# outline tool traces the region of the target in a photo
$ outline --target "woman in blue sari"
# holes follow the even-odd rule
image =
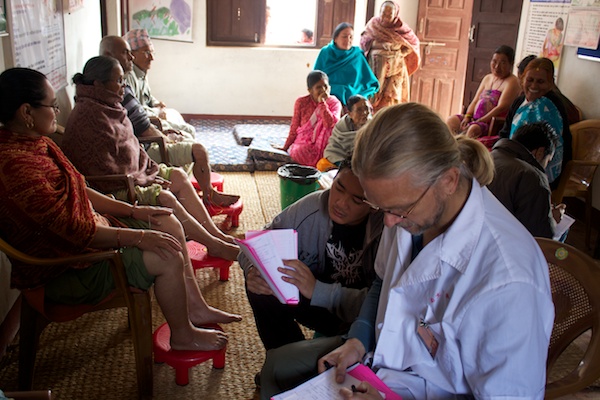
[[[366,59],[363,53],[358,46],[352,46],[352,42],[354,29],[351,24],[345,22],[338,25],[333,33],[333,38],[332,42],[322,48],[315,62],[314,69],[323,71],[327,74],[331,88],[331,94],[335,95],[344,106],[351,96],[359,94],[367,98],[371,97],[379,91],[379,83],[376,77],[370,68]]]
[[[521,83],[524,93],[514,101],[507,115],[505,124],[500,132],[500,138],[510,138],[520,126],[536,122],[544,121],[550,124],[559,135],[559,143],[556,148],[554,156],[546,168],[546,173],[553,190],[558,184],[560,175],[564,166],[572,157],[572,138],[569,127],[566,111],[561,100],[553,91],[554,83],[553,79],[554,69],[552,61],[546,58],[536,58],[528,64],[521,78]]]

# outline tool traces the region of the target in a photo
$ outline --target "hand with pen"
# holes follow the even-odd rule
[[[345,399],[357,399],[378,400],[382,400],[384,399],[381,395],[377,389],[367,382],[363,381],[358,386],[352,385],[351,389],[345,388],[340,389],[340,395]]]

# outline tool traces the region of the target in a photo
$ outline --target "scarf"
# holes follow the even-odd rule
[[[373,17],[367,24],[364,31],[361,35],[360,46],[367,56],[374,40],[385,43],[389,43],[398,48],[398,50],[403,46],[411,47],[413,51],[405,56],[405,62],[407,69],[409,75],[413,74],[418,68],[420,61],[419,39],[408,25],[402,22],[399,16],[400,6],[395,0],[395,12],[391,26],[383,26],[380,16]]]
[[[26,254],[39,257],[60,257],[83,253],[96,233],[94,213],[86,192],[85,180],[56,145],[46,137],[31,138],[0,128],[0,196],[4,199],[0,203],[0,234],[5,241]],[[21,289],[40,285],[57,276],[72,266],[62,265],[42,267],[25,265],[14,261],[12,268],[11,285]]]
[[[158,172],[158,166],[141,147],[134,133],[132,125],[127,116],[127,112],[120,103],[121,99],[117,94],[100,87],[79,84],[76,88],[76,104],[69,117],[65,130],[61,148],[83,175],[90,176],[122,174],[132,174],[136,185],[147,186],[153,182]],[[96,183],[97,189],[103,192],[112,192],[121,188],[118,183],[108,182]]]

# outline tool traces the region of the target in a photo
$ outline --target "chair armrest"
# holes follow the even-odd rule
[[[166,141],[164,136],[150,136],[148,137],[139,137],[138,140],[141,144],[146,144],[157,143],[158,145],[162,163],[170,165],[170,162],[166,148]]]
[[[118,254],[118,250],[111,250],[88,253],[72,256],[52,258],[41,258],[28,255],[16,249],[2,239],[0,239],[0,251],[4,252],[9,257],[30,265],[46,266],[50,266],[62,264],[74,264],[84,262],[92,263],[112,258]]]
[[[104,175],[90,176],[86,176],[86,180],[90,182],[97,182],[102,181],[121,182],[123,186],[127,191],[128,201],[133,204],[136,200],[135,183],[133,175],[129,174],[116,174],[114,175]]]
[[[492,117],[491,121],[490,122],[488,132],[488,136],[498,136],[499,132],[502,128],[505,122],[505,118],[497,117]]]

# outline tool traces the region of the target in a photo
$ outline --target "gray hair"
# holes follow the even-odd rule
[[[374,179],[385,179],[394,178],[406,173],[410,174],[412,180],[417,184],[425,186],[431,184],[446,171],[454,167],[458,168],[465,178],[470,179],[474,176],[482,186],[488,184],[493,176],[493,162],[486,147],[476,140],[466,138],[456,139],[442,119],[433,111],[424,105],[413,103],[406,103],[385,108],[378,112],[372,120],[359,130],[356,139],[352,167],[355,174],[361,178]]]

